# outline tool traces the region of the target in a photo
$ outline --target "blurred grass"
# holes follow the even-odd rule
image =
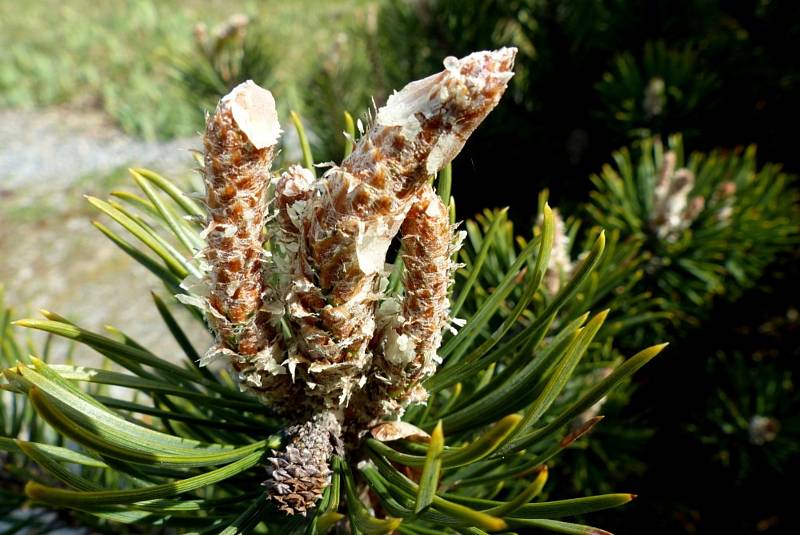
[[[202,115],[187,98],[173,72],[175,58],[192,52],[194,45],[193,28],[199,21],[213,27],[235,13],[244,13],[266,30],[281,60],[275,68],[279,86],[291,95],[317,61],[318,51],[325,49],[337,33],[352,26],[347,23],[369,0],[281,0],[249,1],[191,0],[183,2],[172,0],[114,0],[99,2],[88,0],[18,2],[14,0],[0,0],[0,107],[38,107],[64,104],[104,109],[125,132],[149,139],[178,137],[194,134],[202,125]]]

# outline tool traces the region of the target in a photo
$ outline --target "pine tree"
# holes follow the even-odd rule
[[[595,279],[606,248],[605,234],[597,232],[589,249],[549,295],[543,286],[555,242],[555,213],[544,203],[538,233],[509,258],[504,235],[467,224],[467,239],[479,252],[460,254],[461,270],[453,272],[455,204],[449,193],[453,177],[446,166],[432,183],[428,180],[457,154],[470,132],[493,107],[508,80],[513,51],[505,50],[446,61],[444,72],[406,87],[375,115],[344,161],[318,178],[307,144],[303,166],[289,166],[278,179],[268,169],[280,134],[272,95],[248,82],[224,97],[207,124],[204,164],[205,206],[155,172],[135,168],[131,175],[144,196],[128,193],[108,202],[90,197],[89,202],[126,231],[128,238],[98,222],[96,228],[155,275],[177,300],[152,294],[157,313],[186,355],[183,364],[157,355],[115,329],[109,336],[89,331],[55,313],[14,322],[16,326],[40,330],[99,352],[123,371],[48,364],[39,356],[7,353],[6,388],[60,436],[39,442],[11,433],[0,444],[22,463],[21,451],[47,476],[29,481],[24,488],[30,501],[56,510],[67,509],[94,516],[107,531],[121,524],[155,526],[185,532],[325,533],[334,526],[355,533],[479,533],[529,527],[561,533],[604,533],[598,529],[561,520],[628,503],[632,494],[611,494],[553,501],[533,501],[544,491],[548,462],[598,423],[595,416],[575,428],[574,421],[663,349],[654,345],[619,363],[588,388],[573,385],[569,398],[562,396],[580,362],[597,348],[594,342],[608,315],[577,295]],[[216,338],[209,353],[193,344],[173,312],[184,305],[196,321],[206,321]],[[118,385],[137,393],[130,401],[107,397],[90,385]],[[233,368],[214,371],[202,365],[220,356]],[[399,252],[385,258],[399,229]]]
[[[755,147],[739,148],[732,151],[716,150],[708,154],[695,153],[685,155],[681,137],[677,135],[669,138],[665,145],[659,138],[643,140],[632,149],[625,148],[611,155],[616,165],[606,165],[592,180],[596,187],[587,210],[595,224],[644,239],[643,250],[650,254],[643,283],[651,293],[665,297],[667,310],[680,316],[683,322],[696,322],[707,314],[714,297],[723,294],[730,300],[737,298],[744,289],[758,284],[759,279],[775,259],[793,248],[800,238],[798,222],[798,194],[792,186],[792,178],[781,171],[780,165],[768,164],[758,169]]]

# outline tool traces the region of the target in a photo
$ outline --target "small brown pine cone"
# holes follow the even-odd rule
[[[306,515],[320,497],[330,481],[329,461],[341,431],[337,418],[331,412],[323,412],[301,425],[294,426],[286,430],[290,440],[283,452],[273,451],[274,457],[270,457],[269,478],[264,484],[268,489],[268,495],[278,508],[290,515],[297,514]]]

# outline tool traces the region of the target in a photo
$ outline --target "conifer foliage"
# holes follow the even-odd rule
[[[696,320],[706,314],[715,295],[726,294],[729,299],[737,298],[744,289],[756,284],[768,266],[798,243],[800,228],[798,221],[798,196],[791,179],[777,164],[757,165],[755,146],[731,150],[716,150],[708,154],[697,153],[685,154],[681,136],[674,135],[665,144],[658,138],[643,140],[631,149],[625,148],[611,155],[615,165],[607,164],[592,180],[596,188],[588,212],[594,223],[610,229],[618,229],[625,235],[641,236],[644,241],[643,248],[650,253],[645,282],[655,294],[664,296],[668,307],[683,320]]]
[[[142,195],[123,193],[108,201],[90,197],[88,202],[124,230],[124,234],[96,221],[97,229],[159,278],[168,293],[154,296],[153,321],[162,322],[185,353],[181,362],[153,353],[120,331],[92,332],[53,312],[13,323],[74,342],[77,355],[92,348],[117,366],[114,370],[69,364],[48,365],[37,350],[30,356],[20,350],[4,325],[5,395],[12,397],[11,412],[25,406],[26,420],[14,416],[1,441],[30,502],[58,511],[68,510],[109,532],[140,524],[193,533],[390,533],[480,533],[529,528],[561,533],[604,533],[573,518],[628,503],[634,495],[618,493],[558,500],[543,499],[549,461],[599,422],[599,416],[577,419],[661,351],[664,345],[651,346],[599,374],[596,381],[576,389],[570,377],[599,350],[595,340],[609,314],[579,297],[603,261],[607,237],[600,231],[570,270],[559,274],[559,285],[544,287],[557,227],[554,212],[544,203],[538,233],[510,258],[499,218],[485,232],[468,223],[467,234],[475,253],[459,253],[449,163],[501,95],[511,74],[513,48],[445,60],[445,71],[408,85],[373,115],[365,133],[349,132],[347,158],[320,177],[306,143],[303,163],[273,174],[268,167],[280,133],[272,94],[249,82],[232,90],[208,119],[204,165],[206,188],[204,204],[155,172],[135,168],[131,174]],[[174,312],[181,305],[216,335],[210,352],[192,342]],[[134,392],[129,400],[104,394],[110,384]],[[220,355],[227,368],[205,366]]]

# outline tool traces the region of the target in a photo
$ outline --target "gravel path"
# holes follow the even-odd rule
[[[149,290],[164,291],[152,275],[136,264],[91,226],[90,219],[97,216],[81,196],[86,192],[104,198],[113,188],[129,187],[126,166],[149,167],[167,176],[187,176],[194,163],[188,149],[200,147],[199,139],[181,139],[168,142],[149,142],[131,138],[109,125],[101,114],[54,109],[34,111],[0,110],[0,226],[0,285],[5,286],[6,301],[17,308],[17,316],[35,314],[38,308],[53,310],[89,328],[100,330],[106,325],[114,325],[151,349],[170,355],[177,354],[177,348],[162,327],[150,299]],[[87,355],[75,354],[76,361],[87,365],[97,363]],[[197,344],[208,343],[202,337]]]
[[[145,141],[128,137],[109,124],[102,114],[94,112],[76,112],[55,109],[35,111],[0,110],[0,187],[4,191],[32,188],[38,192],[41,188],[53,189],[69,187],[82,177],[89,175],[102,175],[128,164],[158,168],[162,172],[183,171],[192,163],[188,149],[199,147],[199,139],[180,139],[167,142]]]

